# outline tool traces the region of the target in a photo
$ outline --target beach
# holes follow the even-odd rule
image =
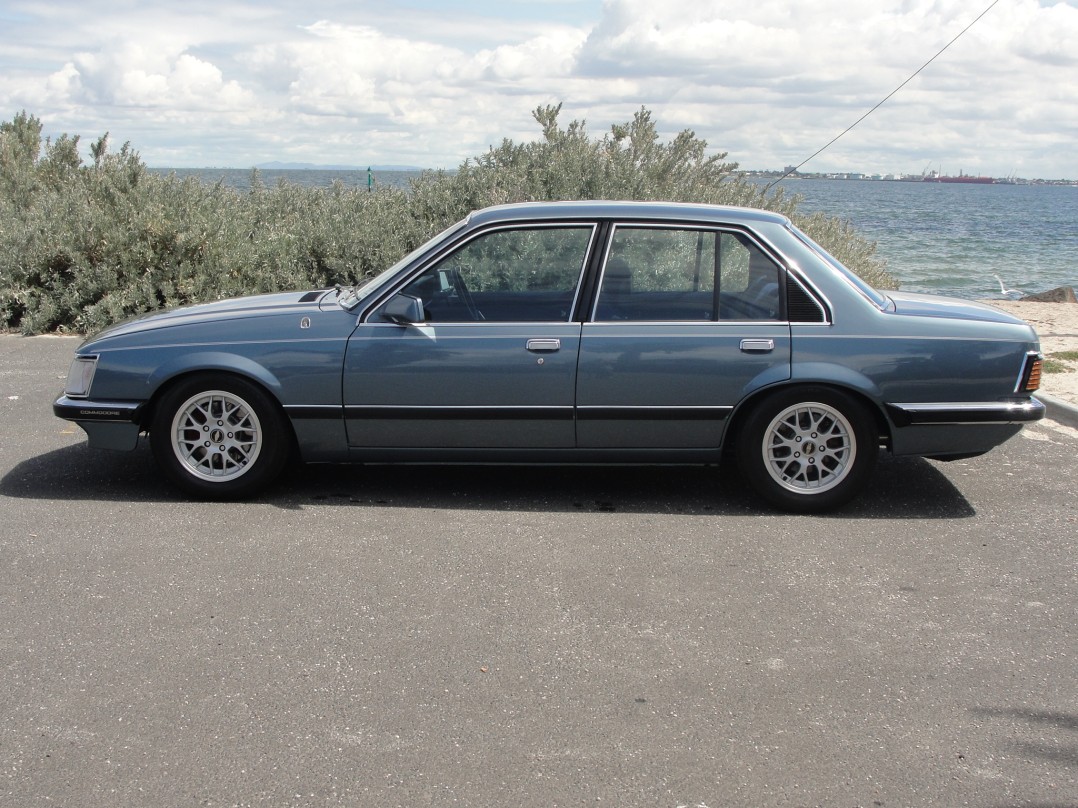
[[[1040,337],[1042,354],[1048,359],[1062,352],[1078,352],[1078,305],[1070,303],[1049,303],[1021,301],[990,300],[986,302],[1031,323]],[[1041,392],[1072,404],[1078,407],[1078,358],[1059,360],[1059,364],[1066,366],[1066,372],[1045,372],[1042,381]]]

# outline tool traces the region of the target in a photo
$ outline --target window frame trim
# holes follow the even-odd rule
[[[746,227],[733,225],[680,221],[649,221],[611,220],[605,236],[601,259],[596,271],[596,279],[590,307],[584,322],[597,325],[611,324],[620,325],[632,323],[670,325],[675,324],[698,325],[709,324],[713,325],[728,324],[790,324],[785,284],[792,275],[787,264],[776,251],[760,239],[755,232]],[[597,320],[597,312],[610,254],[618,228],[693,231],[703,231],[715,233],[721,238],[721,234],[728,233],[745,237],[776,265],[779,272],[779,289],[781,312],[780,318],[763,320],[741,319],[643,320]],[[719,290],[719,281],[714,280],[715,292]]]
[[[509,324],[569,324],[580,321],[576,315],[581,300],[583,288],[590,274],[591,266],[602,224],[594,218],[576,220],[572,219],[561,219],[546,221],[520,221],[495,223],[464,234],[461,238],[439,246],[435,252],[425,255],[422,260],[411,268],[404,271],[390,284],[362,311],[356,325],[386,326],[394,328],[402,328],[399,324],[374,320],[374,315],[390,298],[399,293],[421,275],[452,254],[478,239],[502,231],[516,231],[550,229],[569,229],[590,231],[586,248],[574,288],[574,293],[567,318],[563,320],[505,320],[451,321],[416,323],[417,326],[459,325],[490,326],[503,326]]]

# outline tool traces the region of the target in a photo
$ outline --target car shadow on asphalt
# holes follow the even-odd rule
[[[1016,766],[1036,766],[1039,775],[1043,766],[1060,766],[1073,769],[1078,767],[1078,746],[1075,742],[1075,734],[1078,730],[1078,713],[1021,707],[977,707],[970,710],[980,722],[990,722],[998,727],[1003,738],[1007,739],[1000,751]],[[1051,806],[1055,808],[1074,808],[1078,803],[1023,803],[1024,807],[1035,808]]]
[[[307,465],[291,470],[256,501],[286,510],[321,506],[453,509],[496,511],[592,512],[703,515],[751,515],[776,513],[748,491],[734,468],[686,466],[641,467],[623,466],[379,466]],[[92,450],[82,443],[27,459],[0,478],[0,495],[13,498],[131,502],[177,502],[185,498],[159,475],[147,445],[124,453]],[[856,500],[825,518],[938,519],[967,518],[976,514],[974,508],[934,463],[918,458],[882,457],[864,491]]]

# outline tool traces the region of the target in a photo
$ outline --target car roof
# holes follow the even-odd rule
[[[655,201],[621,201],[590,200],[584,201],[530,202],[508,204],[490,207],[475,211],[468,216],[468,223],[473,226],[497,222],[544,219],[607,218],[627,218],[666,221],[679,221],[692,220],[738,224],[768,223],[782,225],[789,224],[789,219],[784,215],[755,208]]]

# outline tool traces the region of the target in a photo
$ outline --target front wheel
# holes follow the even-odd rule
[[[809,513],[834,509],[851,500],[866,483],[878,455],[878,437],[872,417],[863,406],[845,393],[820,387],[808,387],[776,393],[760,402],[744,423],[737,446],[740,467],[754,490],[771,503],[785,510]]]
[[[281,471],[288,456],[288,424],[271,398],[258,386],[241,378],[220,374],[207,374],[184,380],[166,392],[156,407],[150,437],[155,458],[164,473],[180,488],[200,498],[222,500],[250,496],[268,485]]]

